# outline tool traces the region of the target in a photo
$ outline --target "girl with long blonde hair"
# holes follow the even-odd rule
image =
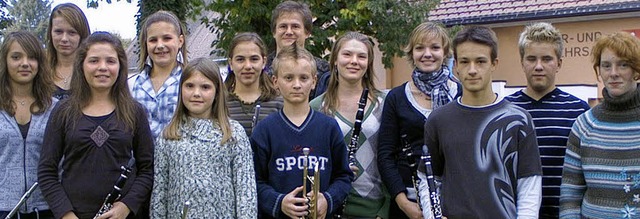
[[[242,126],[236,121],[229,118],[226,102],[226,90],[219,72],[219,68],[213,61],[203,58],[192,60],[185,68],[181,77],[177,109],[170,123],[164,131],[162,136],[157,139],[155,151],[155,175],[151,203],[151,218],[179,218],[180,210],[186,201],[190,202],[189,218],[255,218],[257,206],[256,189],[252,152],[248,138]]]

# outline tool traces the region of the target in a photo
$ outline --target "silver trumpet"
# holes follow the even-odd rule
[[[181,219],[187,219],[188,217],[188,212],[190,205],[190,201],[186,201],[183,205],[183,208],[181,214]]]
[[[9,219],[15,215],[17,212],[18,214],[19,209],[26,201],[35,190],[38,184],[38,182],[35,182],[27,191],[21,198],[17,204],[10,212],[5,218],[5,219]]]

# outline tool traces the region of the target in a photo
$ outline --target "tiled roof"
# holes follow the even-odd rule
[[[188,50],[188,58],[189,60],[202,57],[211,57],[210,53],[215,49],[211,47],[212,42],[217,38],[215,34],[211,32],[207,25],[203,24],[199,21],[191,21],[187,22],[187,29],[189,30],[187,38]],[[201,16],[206,16],[211,20],[218,16],[215,12],[206,10],[201,13]]]
[[[188,60],[201,57],[211,57],[210,53],[215,49],[211,47],[212,41],[216,39],[216,35],[210,32],[209,28],[198,20],[188,20],[186,25],[188,32],[186,41],[187,45],[188,55],[187,53]],[[128,64],[131,71],[135,72],[138,64],[139,57],[137,52],[139,51],[138,40],[137,35],[126,50],[128,58]],[[202,16],[207,16],[210,20],[216,16],[215,12],[209,11],[203,11]]]
[[[471,24],[497,23],[519,21],[534,19],[543,19],[582,16],[598,14],[618,13],[627,12],[638,12],[640,17],[640,0],[442,0],[438,6],[429,12],[429,20],[441,22],[447,26]]]

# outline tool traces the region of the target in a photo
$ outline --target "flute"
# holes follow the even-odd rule
[[[9,219],[15,215],[18,211],[19,209],[26,201],[35,190],[38,184],[38,182],[35,182],[27,191],[21,198],[18,203],[10,212],[5,218],[5,219]]]
[[[131,172],[134,164],[135,164],[135,159],[131,158],[128,163],[126,167],[121,165],[121,170],[120,176],[117,180],[113,187],[112,191],[108,194],[100,209],[93,218],[95,219],[107,212],[113,207],[113,203],[121,197],[121,191],[125,184],[128,178],[128,176]]]
[[[423,145],[423,154],[421,157],[422,162],[424,163],[426,179],[428,187],[429,192],[429,196],[431,203],[431,211],[433,214],[435,219],[440,219],[443,217],[441,208],[440,197],[437,191],[435,180],[431,164],[431,156],[426,145]]]

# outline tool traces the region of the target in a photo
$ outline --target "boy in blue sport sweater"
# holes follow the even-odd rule
[[[271,114],[256,126],[250,139],[254,153],[258,199],[259,218],[284,218],[291,217],[296,218],[308,215],[308,200],[301,197],[303,192],[311,196],[310,186],[308,182],[307,191],[303,191],[303,169],[306,158],[303,154],[302,149],[309,148],[309,176],[313,175],[313,169],[317,165],[319,170],[320,186],[317,201],[318,216],[330,218],[332,212],[342,204],[350,189],[353,175],[348,166],[346,146],[342,138],[342,134],[335,120],[321,113],[311,110],[308,101],[309,93],[316,83],[315,63],[312,54],[295,44],[279,52],[273,63],[273,78],[275,86],[279,90],[285,101],[282,110]]]

